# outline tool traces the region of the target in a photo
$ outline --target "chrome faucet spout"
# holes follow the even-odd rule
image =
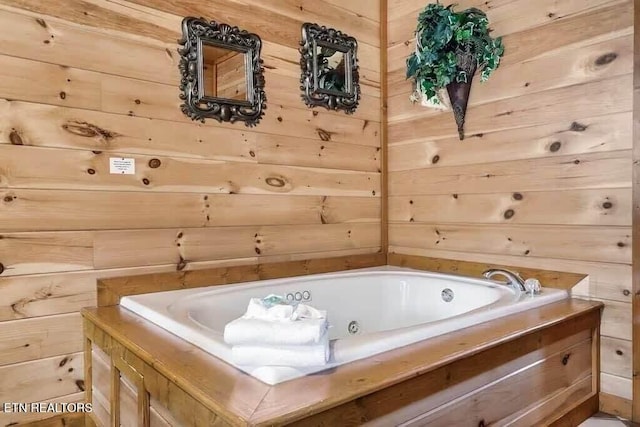
[[[503,269],[490,269],[483,272],[483,276],[488,279],[491,279],[495,276],[502,276],[507,279],[507,285],[513,288],[518,291],[527,292],[527,288],[525,286],[525,280],[517,273],[509,270]]]

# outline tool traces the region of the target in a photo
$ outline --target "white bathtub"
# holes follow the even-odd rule
[[[380,267],[298,277],[155,293],[122,298],[121,305],[228,363],[268,384],[274,384],[331,368],[339,365],[503,316],[560,300],[569,296],[566,291],[544,288],[539,296],[518,295],[508,287],[491,281],[386,266]],[[272,293],[302,300],[317,308],[326,310],[330,325],[331,357],[329,364],[311,368],[237,366],[231,362],[231,349],[223,340],[224,325],[243,314],[251,297],[263,297]],[[449,302],[445,301],[447,295],[454,296]]]

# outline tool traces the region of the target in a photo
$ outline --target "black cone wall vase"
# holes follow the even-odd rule
[[[477,66],[477,62],[473,54],[471,53],[468,47],[466,51],[457,52],[457,62],[459,67],[467,73],[467,82],[453,82],[447,85],[447,90],[458,129],[459,139],[464,141],[464,128],[465,118],[470,92],[474,74]]]
[[[447,85],[447,91],[449,96],[455,119],[458,129],[459,139],[464,141],[464,126],[467,107],[471,86],[472,78],[467,82],[454,82]]]

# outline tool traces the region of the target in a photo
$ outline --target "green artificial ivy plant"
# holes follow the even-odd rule
[[[419,14],[416,32],[416,50],[406,59],[407,68],[406,77],[413,79],[416,88],[410,100],[415,101],[425,97],[431,104],[439,104],[438,92],[451,83],[467,83],[474,77],[460,63],[461,52],[471,53],[476,63],[472,70],[478,69],[481,73],[481,80],[485,81],[499,65],[504,49],[501,38],[491,38],[488,20],[484,12],[473,7],[459,12],[453,11],[454,4],[446,7],[438,3],[430,4]]]

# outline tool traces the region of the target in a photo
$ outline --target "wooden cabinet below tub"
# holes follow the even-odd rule
[[[270,386],[253,378],[119,306],[104,307],[84,310],[87,399],[93,403],[94,411],[86,416],[88,425],[109,426],[238,426],[261,425],[352,426],[370,423],[381,426],[404,425],[416,426],[551,425],[575,425],[598,410],[599,331],[601,303],[570,299],[481,324],[337,367],[332,370]]]

